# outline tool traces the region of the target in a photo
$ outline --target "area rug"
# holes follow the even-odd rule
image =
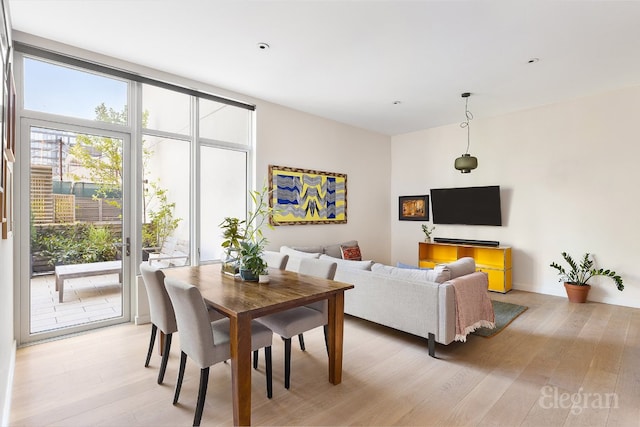
[[[496,327],[492,329],[482,327],[474,331],[472,334],[488,338],[497,334],[502,330],[529,307],[504,302],[492,300],[495,316],[495,321]]]

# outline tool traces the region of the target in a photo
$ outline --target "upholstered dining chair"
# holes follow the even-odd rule
[[[209,320],[207,309],[200,291],[195,286],[170,278],[165,278],[166,288],[174,308],[180,337],[181,357],[173,404],[175,405],[178,401],[188,356],[200,367],[200,382],[197,402],[193,425],[200,426],[207,389],[210,366],[230,358],[230,323],[228,318],[211,322]],[[252,320],[251,331],[252,350],[265,348],[267,397],[272,398],[271,346],[273,334],[269,329]]]
[[[156,337],[159,329],[165,336],[164,348],[162,350],[162,359],[157,382],[162,385],[170,352],[172,338],[172,334],[178,330],[173,307],[164,284],[165,276],[162,270],[152,266],[146,262],[140,263],[140,270],[147,293],[150,312],[150,319],[152,326],[149,346],[145,364],[147,368],[150,362]],[[212,321],[224,318],[224,315],[209,307],[208,314],[210,321]]]
[[[165,334],[164,348],[162,350],[162,359],[157,382],[162,384],[165,373],[171,345],[172,338],[172,334],[178,330],[173,307],[165,288],[164,281],[165,275],[161,270],[150,266],[147,262],[140,263],[140,269],[147,294],[150,312],[150,318],[152,325],[149,347],[145,363],[145,368],[149,365],[158,329]]]
[[[305,306],[293,308],[285,311],[257,318],[256,321],[271,329],[275,333],[281,336],[284,341],[285,351],[284,365],[285,371],[285,377],[284,382],[286,390],[290,388],[291,342],[291,337],[299,335],[302,350],[304,351],[304,342],[301,336],[304,332],[323,326],[325,335],[325,346],[328,346],[327,335],[328,313],[328,307],[327,300]],[[299,274],[305,274],[328,279],[333,279],[337,267],[337,263],[327,260],[323,260],[311,258],[304,258],[300,260]]]

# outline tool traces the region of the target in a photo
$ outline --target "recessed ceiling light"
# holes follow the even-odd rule
[[[530,64],[537,63],[539,60],[539,58],[532,58],[528,60],[529,65]]]
[[[270,48],[269,44],[261,42],[257,44],[258,48],[262,50],[266,50]]]

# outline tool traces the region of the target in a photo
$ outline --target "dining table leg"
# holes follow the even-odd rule
[[[230,317],[230,344],[232,376],[233,419],[236,426],[247,426],[251,424],[251,316],[240,314],[236,317]]]
[[[329,381],[333,384],[340,384],[342,380],[343,337],[344,321],[344,292],[338,292],[328,298],[328,330],[329,352]]]

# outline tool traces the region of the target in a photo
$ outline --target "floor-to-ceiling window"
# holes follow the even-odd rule
[[[29,237],[21,232],[21,256],[30,259],[20,268],[21,343],[94,327],[105,318],[112,322],[129,320],[129,283],[141,261],[147,260],[162,268],[219,260],[221,236],[218,226],[226,216],[242,217],[246,214],[253,136],[253,106],[78,60],[17,44],[16,75],[24,88],[19,120],[21,144],[30,146],[29,154],[20,156],[20,167],[28,171],[29,178],[16,181],[22,193],[30,195],[20,201],[20,218],[31,218],[20,230],[31,230]],[[64,294],[57,288],[55,265],[75,265],[79,271],[94,271],[95,263],[116,262],[123,266],[119,274],[81,274],[64,279]],[[113,317],[102,313],[94,296],[116,306]],[[36,278],[49,282],[36,296],[32,283]],[[82,231],[85,244],[72,245]]]

